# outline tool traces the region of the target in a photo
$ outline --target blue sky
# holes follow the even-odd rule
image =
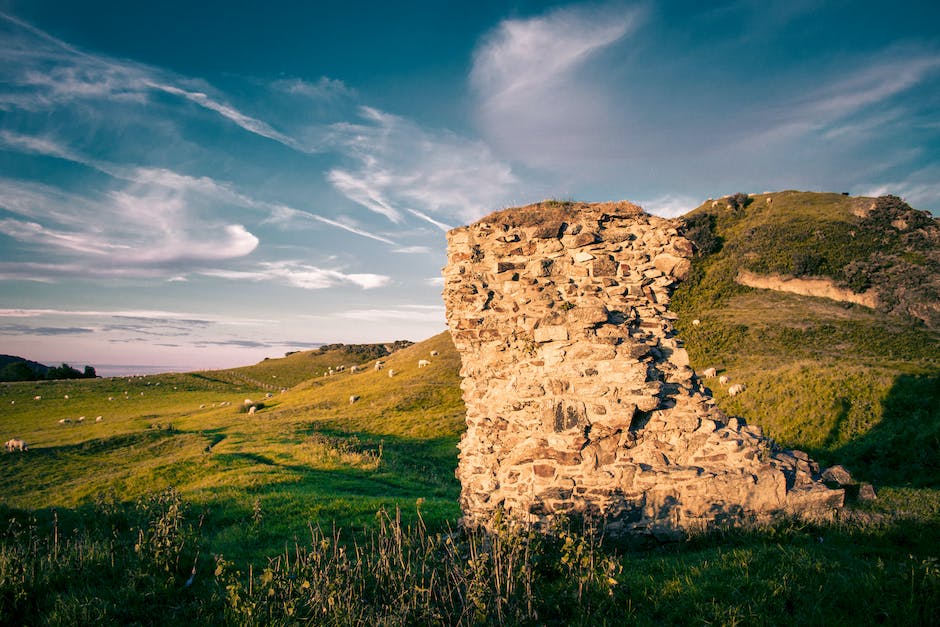
[[[724,193],[793,189],[900,195],[917,208],[940,212],[940,6],[935,2],[635,2],[589,3],[507,2],[174,2],[0,0],[0,351],[46,362],[149,365],[180,369],[241,365],[319,343],[421,340],[445,329],[439,271],[445,261],[444,231],[501,208],[546,199],[631,200],[660,215],[677,215]]]

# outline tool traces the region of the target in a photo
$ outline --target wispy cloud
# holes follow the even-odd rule
[[[331,78],[323,75],[318,81],[312,83],[298,78],[277,80],[271,84],[274,89],[293,95],[300,95],[316,101],[331,100],[356,97],[357,93],[341,80]]]
[[[147,81],[146,86],[170,94],[182,97],[206,109],[214,112],[229,120],[248,132],[277,141],[293,149],[305,152],[311,151],[295,139],[278,131],[266,122],[243,113],[231,105],[197,91],[191,91],[172,85]]]
[[[328,225],[363,237],[394,246],[398,245],[389,238],[371,232],[357,225],[350,218],[345,218],[345,222],[324,217],[315,213],[278,204],[279,205],[270,205],[271,215],[265,222],[280,223],[292,222],[296,220],[304,220]]]
[[[671,194],[667,194],[658,197],[643,201],[638,201],[638,204],[648,213],[668,218],[676,217],[684,214],[701,204],[703,199],[688,196]]]
[[[355,163],[354,167],[333,168],[328,175],[330,182],[351,200],[397,224],[402,222],[404,211],[445,230],[444,219],[455,219],[461,223],[475,219],[503,203],[519,182],[509,165],[495,157],[486,143],[462,137],[449,131],[434,131],[426,129],[405,118],[363,106],[360,110],[361,123],[334,124],[333,133],[337,149]]]
[[[46,326],[34,327],[18,324],[0,325],[0,335],[15,335],[20,336],[24,335],[45,336],[75,335],[93,333],[93,329],[81,327],[50,327]]]
[[[502,152],[529,165],[549,169],[572,168],[593,154],[606,159],[610,143],[622,141],[618,111],[603,83],[580,71],[597,55],[632,32],[639,21],[640,11],[616,5],[559,8],[540,17],[504,20],[485,37],[475,51],[469,79],[477,99],[479,123],[488,140]]]
[[[259,281],[272,281],[291,286],[311,290],[324,289],[347,284],[355,285],[363,289],[372,289],[387,285],[392,279],[385,275],[365,273],[346,273],[333,269],[325,269],[298,262],[285,261],[261,262],[256,269],[244,271],[236,270],[207,270],[200,272],[204,275],[227,279],[258,282]]]
[[[912,115],[912,105],[898,98],[902,94],[940,75],[940,53],[930,50],[907,48],[881,50],[876,54],[846,62],[840,73],[828,72],[828,80],[817,80],[819,86],[812,89],[774,94],[775,101],[767,106],[750,111],[741,116],[740,140],[727,149],[739,148],[765,150],[771,145],[802,140],[816,142],[818,135],[831,142],[855,143],[870,137],[885,127]]]
[[[9,308],[0,310],[0,318],[34,318],[46,316],[76,317],[130,319],[139,321],[148,320],[157,323],[162,323],[167,321],[184,322],[196,325],[206,325],[212,323],[221,323],[229,325],[258,325],[272,323],[272,320],[235,317],[215,314],[207,314],[188,312],[177,312],[161,310],[140,310],[136,309],[122,310],[50,309]]]
[[[354,309],[338,313],[338,317],[357,320],[373,322],[392,321],[397,320],[419,322],[445,322],[444,307],[436,305],[406,305],[402,306],[392,306],[379,309]]]
[[[241,224],[228,224],[200,215],[218,190],[205,180],[169,174],[165,171],[140,170],[141,176],[131,182],[96,197],[86,198],[37,184],[0,179],[0,207],[20,216],[4,219],[1,226],[6,235],[21,242],[44,248],[47,254],[58,252],[65,254],[68,263],[79,268],[117,270],[131,276],[136,268],[141,275],[148,275],[155,266],[183,266],[241,257],[250,254],[260,241]]]

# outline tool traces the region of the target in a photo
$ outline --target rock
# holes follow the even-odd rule
[[[857,498],[861,501],[868,501],[877,499],[876,493],[871,483],[861,483],[859,485]]]
[[[821,475],[822,481],[834,488],[844,487],[855,483],[848,470],[840,465],[835,465],[824,470]]]
[[[547,326],[543,326],[535,329],[534,334],[535,341],[541,343],[553,341],[563,341],[568,339],[568,331],[566,327],[562,325],[551,325]]]
[[[648,215],[630,203],[580,204],[530,206],[498,212],[474,224],[449,232],[444,294],[448,324],[461,359],[467,428],[459,446],[460,501],[467,526],[486,526],[498,508],[511,518],[546,528],[557,513],[590,513],[604,518],[610,534],[652,536],[664,540],[731,521],[769,517],[782,512],[807,516],[822,515],[843,503],[844,490],[828,488],[813,477],[818,468],[806,453],[776,450],[758,429],[721,413],[708,392],[695,383],[686,350],[675,335],[674,316],[667,308],[674,287],[689,272],[693,248],[667,220]],[[507,240],[507,234],[522,233],[520,244]]]

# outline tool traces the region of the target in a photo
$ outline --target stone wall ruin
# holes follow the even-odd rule
[[[450,332],[462,359],[462,391],[467,410],[467,430],[461,441],[457,475],[462,485],[461,503],[466,525],[486,525],[498,509],[511,518],[542,526],[559,514],[602,518],[608,533],[672,537],[690,530],[781,513],[817,514],[842,506],[844,493],[819,483],[817,465],[802,452],[778,450],[757,428],[722,413],[690,367],[687,354],[673,328],[674,315],[667,308],[672,288],[689,272],[692,246],[667,220],[651,216],[629,202],[593,204],[549,202],[497,212],[473,224],[449,231],[444,295]]]

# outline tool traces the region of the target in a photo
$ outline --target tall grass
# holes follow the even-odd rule
[[[10,511],[3,512],[4,531],[0,535],[0,613],[20,624],[103,624],[362,625],[496,625],[713,624],[936,624],[940,607],[940,571],[936,500],[928,504],[934,513],[911,518],[874,509],[854,512],[824,525],[782,520],[774,525],[698,536],[681,543],[640,550],[603,543],[594,529],[560,521],[549,535],[495,521],[491,532],[459,530],[431,532],[418,511],[413,524],[404,523],[400,511],[380,510],[367,533],[350,535],[309,525],[305,539],[293,538],[279,554],[259,563],[237,564],[221,555],[207,555],[202,534],[206,517],[171,491],[150,495],[125,508],[105,500],[83,516],[70,512],[68,523],[50,512],[42,520]]]

